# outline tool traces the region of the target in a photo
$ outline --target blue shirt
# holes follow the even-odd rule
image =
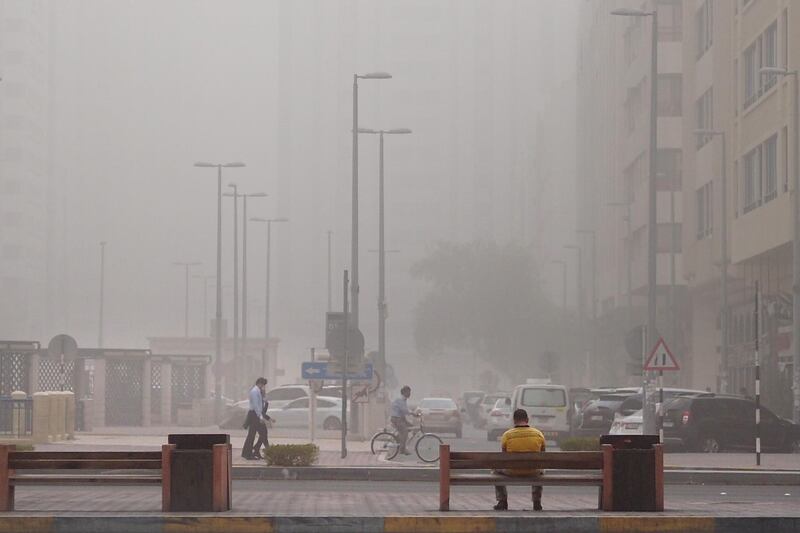
[[[254,411],[261,420],[262,418],[262,413],[263,403],[262,392],[258,386],[254,386],[249,393],[249,410]]]
[[[390,412],[390,417],[404,417],[411,414],[407,404],[407,399],[402,395],[391,403]]]

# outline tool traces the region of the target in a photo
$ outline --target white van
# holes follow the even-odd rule
[[[570,435],[569,413],[569,401],[567,388],[561,385],[531,383],[516,386],[513,391],[511,401],[512,412],[517,409],[525,409],[528,413],[530,425],[543,432],[548,442],[556,442],[561,438],[566,438]]]

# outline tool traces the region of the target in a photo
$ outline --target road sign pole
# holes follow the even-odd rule
[[[309,439],[311,443],[315,443],[316,405],[316,393],[315,388],[310,381],[309,394]],[[311,360],[313,363],[315,360],[315,349],[313,346],[310,350]]]
[[[349,318],[349,303],[348,294],[349,284],[348,271],[345,270],[343,276],[343,309],[345,317],[345,331],[344,354],[344,367],[342,375],[342,403],[341,426],[341,458],[347,458],[347,452],[346,439],[347,431],[347,401],[348,397],[347,390],[347,379],[348,346],[350,321]]]
[[[755,373],[755,409],[756,445],[756,465],[761,466],[761,451],[760,398],[760,365],[759,342],[759,320],[760,316],[759,301],[759,284],[756,280],[755,288],[754,331],[755,329],[754,343]]]
[[[659,370],[659,402],[657,408],[657,418],[659,437],[659,441],[662,445],[664,442],[663,417],[664,392],[663,389],[663,370]]]

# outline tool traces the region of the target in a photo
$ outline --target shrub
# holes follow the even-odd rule
[[[313,444],[303,444],[301,445],[293,444],[287,445],[271,445],[265,451],[265,459],[268,466],[309,466],[313,464],[317,461],[319,453],[319,447]]]
[[[599,437],[568,437],[558,442],[559,448],[563,451],[600,451]]]

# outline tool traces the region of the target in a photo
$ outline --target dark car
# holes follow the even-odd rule
[[[581,413],[581,419],[579,429],[579,434],[584,435],[596,435],[608,433],[613,422],[615,413],[620,406],[631,394],[603,394],[596,399],[588,402]]]
[[[664,429],[665,443],[678,445],[687,450],[714,453],[728,450],[755,451],[756,426],[755,421],[755,401],[735,396],[708,395],[691,397],[678,397],[665,404]],[[765,407],[761,407],[761,439],[762,449],[766,451],[800,453],[800,426],[777,416]]]

